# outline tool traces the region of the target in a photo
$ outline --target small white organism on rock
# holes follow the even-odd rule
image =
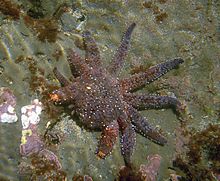
[[[12,123],[17,121],[18,119],[18,118],[15,111],[16,102],[16,98],[13,93],[10,89],[5,87],[1,87],[0,90],[0,122],[7,123]]]
[[[22,125],[23,129],[27,129],[30,125],[31,124],[35,125],[39,123],[40,119],[39,115],[41,114],[42,108],[42,103],[37,99],[36,99],[32,101],[31,105],[23,106],[21,109],[21,113],[22,113],[21,117]]]

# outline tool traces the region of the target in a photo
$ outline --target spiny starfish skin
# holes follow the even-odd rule
[[[143,109],[166,108],[172,107],[178,111],[182,104],[176,98],[168,96],[152,96],[133,93],[134,91],[142,86],[150,83],[157,79],[170,70],[178,67],[179,64],[183,63],[182,59],[178,58],[156,65],[141,73],[135,74],[130,77],[122,79],[118,79],[118,75],[124,63],[125,58],[127,54],[132,31],[136,25],[133,22],[128,28],[123,37],[120,45],[110,65],[106,68],[103,66],[98,48],[90,33],[87,31],[82,34],[85,47],[85,59],[81,58],[74,50],[69,50],[69,55],[67,59],[73,76],[72,82],[67,79],[55,68],[54,73],[56,77],[60,82],[62,87],[52,92],[51,97],[55,104],[67,106],[75,111],[81,119],[81,124],[92,130],[100,130],[102,131],[96,154],[101,158],[105,158],[111,152],[118,137],[120,137],[121,151],[126,165],[131,165],[131,157],[135,144],[136,132],[161,145],[164,145],[167,141],[159,132],[151,126],[145,117],[144,117],[137,111]]]

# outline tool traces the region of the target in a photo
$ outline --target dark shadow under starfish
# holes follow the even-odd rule
[[[73,76],[72,82],[67,79],[55,68],[53,72],[60,83],[62,87],[59,89],[52,92],[51,99],[54,101],[56,105],[65,105],[75,112],[80,118],[81,122],[85,127],[93,130],[98,129],[102,131],[98,146],[96,153],[100,158],[104,158],[111,152],[118,137],[120,137],[121,151],[126,165],[130,165],[131,161],[131,157],[135,144],[136,132],[137,132],[158,144],[163,145],[167,142],[164,136],[161,135],[159,131],[152,127],[146,118],[137,111],[143,109],[166,108],[173,107],[177,112],[181,110],[182,104],[176,98],[168,96],[156,96],[133,93],[133,91],[140,87],[150,83],[157,79],[172,69],[177,68],[179,64],[183,63],[182,59],[178,58],[161,63],[150,68],[146,71],[141,73],[135,74],[130,77],[122,79],[117,78],[128,51],[131,34],[136,25],[133,22],[128,28],[123,37],[121,44],[116,52],[110,65],[106,69],[102,64],[98,48],[89,31],[83,33],[83,37],[85,48],[85,59],[81,58],[73,49],[69,50],[68,57],[67,59]]]

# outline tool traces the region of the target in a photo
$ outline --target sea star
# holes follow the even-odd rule
[[[128,51],[131,34],[136,24],[132,23],[128,28],[123,37],[121,44],[115,54],[109,67],[105,68],[102,63],[98,48],[89,31],[84,31],[82,37],[83,37],[85,48],[85,59],[81,58],[74,50],[70,49],[67,60],[68,60],[73,77],[70,82],[67,78],[65,78],[55,67],[53,71],[56,77],[59,81],[62,87],[52,92],[50,96],[55,103],[55,104],[68,106],[75,113],[81,118],[81,124],[90,129],[102,131],[98,146],[96,153],[98,157],[105,158],[112,150],[118,136],[120,136],[121,152],[124,158],[125,164],[128,165],[131,163],[131,157],[135,144],[136,132],[163,146],[167,142],[164,136],[162,135],[148,123],[147,119],[139,114],[138,109],[164,108],[169,107],[179,108],[182,104],[176,98],[168,96],[155,96],[131,93],[138,88],[152,82],[170,70],[178,67],[183,61],[180,57],[154,66],[144,72],[135,74],[128,78],[120,79],[119,80],[118,75]]]

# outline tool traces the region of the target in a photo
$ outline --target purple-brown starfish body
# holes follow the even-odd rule
[[[179,64],[183,63],[183,60],[179,58],[162,63],[152,67],[142,73],[135,74],[128,78],[118,79],[117,77],[122,66],[127,53],[132,32],[135,26],[135,22],[128,27],[128,28],[123,37],[121,44],[116,53],[110,66],[105,68],[102,64],[98,47],[88,31],[83,33],[83,38],[85,46],[85,59],[82,59],[74,50],[70,50],[68,60],[73,77],[72,81],[67,80],[55,67],[54,72],[56,77],[62,85],[61,89],[56,90],[51,94],[51,98],[56,104],[65,105],[69,105],[79,116],[84,126],[93,130],[100,130],[102,131],[97,150],[97,155],[101,158],[105,158],[112,150],[117,139],[120,135],[121,152],[127,165],[129,165],[131,161],[131,157],[135,143],[136,132],[137,132],[155,142],[162,145],[166,144],[166,139],[155,129],[147,121],[137,110],[140,109],[163,108],[170,107],[178,108],[181,104],[176,98],[165,96],[153,96],[131,93],[138,88],[155,80],[170,70],[178,67]]]

